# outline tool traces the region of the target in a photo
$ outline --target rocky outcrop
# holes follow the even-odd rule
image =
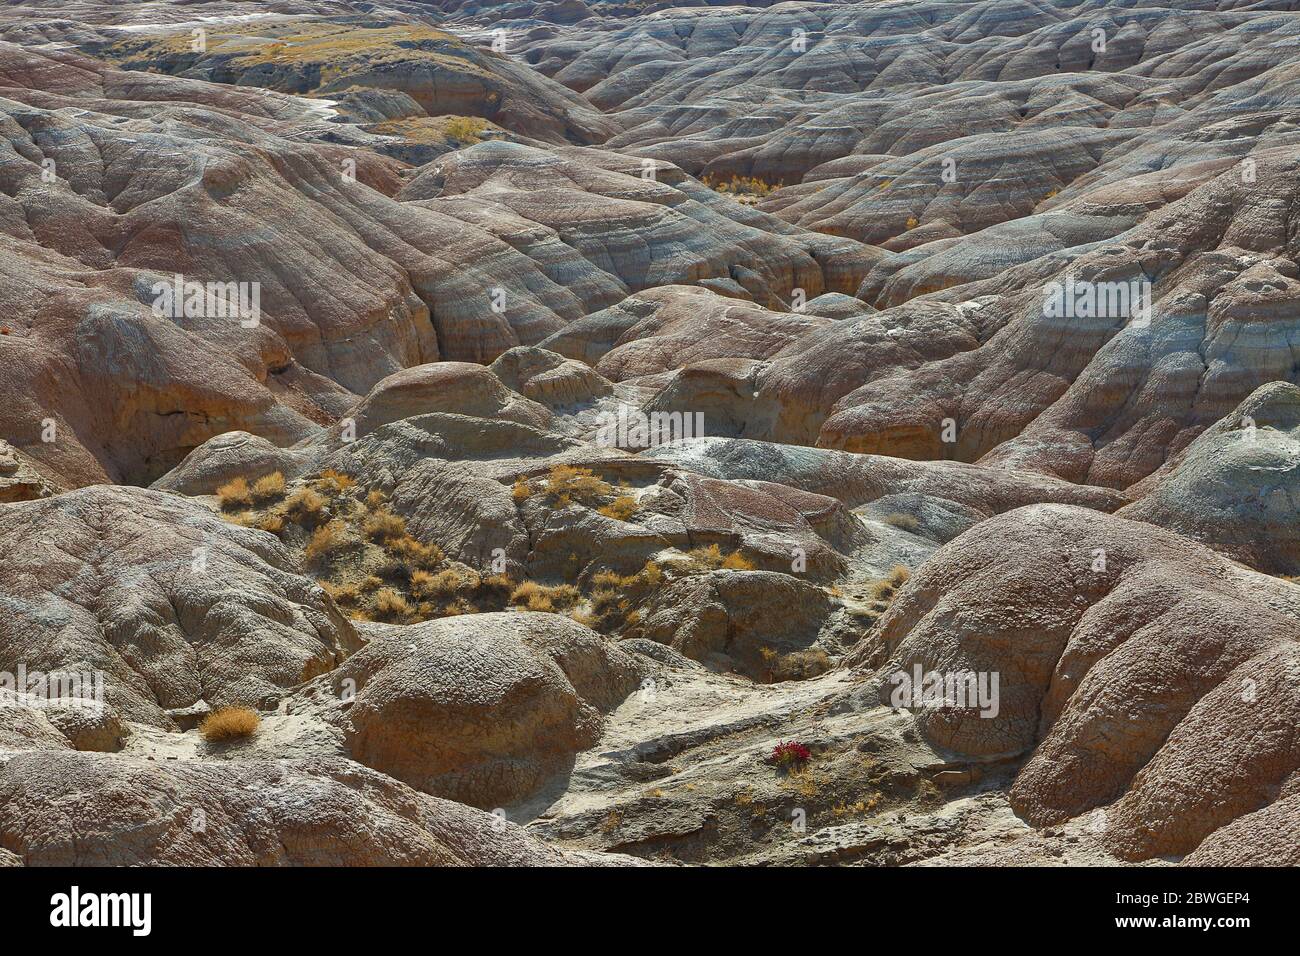
[[[832,653],[843,654],[845,634],[834,634],[834,625],[826,626],[838,603],[823,590],[790,575],[764,571],[715,571],[710,574],[679,579],[655,595],[645,613],[642,634],[718,671],[741,673],[760,680],[815,676],[830,667]],[[825,645],[818,643],[825,628]]]

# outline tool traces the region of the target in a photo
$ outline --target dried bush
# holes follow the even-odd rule
[[[237,477],[217,488],[216,493],[222,508],[228,510],[234,510],[239,507],[248,507],[252,502],[251,490],[246,479],[242,477]]]
[[[217,709],[204,718],[199,727],[199,731],[205,740],[211,743],[216,743],[250,736],[257,731],[261,722],[260,714],[246,707],[228,706]]]
[[[278,470],[257,479],[253,485],[251,491],[252,498],[260,504],[264,504],[282,498],[285,492],[286,483],[283,474]]]
[[[620,521],[628,521],[638,509],[637,501],[633,496],[618,496],[614,501],[599,508],[598,512],[602,515]]]

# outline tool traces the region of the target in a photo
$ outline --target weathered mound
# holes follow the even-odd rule
[[[202,505],[155,491],[98,486],[0,508],[0,549],[7,555],[0,576],[0,671],[103,672],[105,700],[128,718],[165,727],[174,726],[167,712],[200,703],[259,706],[280,697],[284,690],[332,668],[361,642],[319,586],[296,570],[285,549],[272,535],[227,524]]]
[[[941,549],[896,596],[872,638],[850,660],[875,668],[882,702],[890,702],[896,672],[999,674],[1000,689],[995,716],[981,716],[977,707],[921,707],[913,713],[926,740],[978,762],[1027,758],[1011,789],[1012,806],[1031,823],[1046,826],[1104,807],[1105,844],[1126,860],[1188,854],[1223,827],[1273,805],[1278,813],[1300,766],[1294,731],[1300,708],[1300,587],[1248,570],[1187,539],[1146,525],[1076,508],[1043,504],[984,521]],[[1249,858],[1251,849],[1239,842],[1254,830],[1244,822],[1212,843],[1219,858]]]
[[[505,420],[544,429],[551,417],[547,409],[511,391],[489,369],[470,363],[440,362],[410,368],[389,376],[377,383],[363,401],[344,415],[355,423],[357,435],[364,435],[385,424],[428,413],[447,413]]]
[[[615,707],[641,681],[637,662],[579,623],[554,615],[506,612],[449,618],[403,628],[372,627],[370,644],[329,675],[321,677],[290,702],[290,709],[321,707],[344,728],[348,749],[357,760],[428,792],[488,809],[521,799],[571,763],[573,754],[596,742],[602,725],[601,711]]]
[[[809,298],[826,291],[853,292],[877,256],[858,243],[806,231],[728,200],[668,163],[645,161],[597,149],[558,148],[546,150],[518,143],[487,142],[447,155],[419,170],[403,188],[398,198],[488,229],[535,259],[553,281],[588,304],[610,305],[629,292],[676,283],[729,282],[738,293],[772,305],[789,298],[792,289],[802,288]],[[501,307],[508,316],[519,307],[509,299],[523,290],[511,283]],[[587,262],[586,275],[572,274],[574,254]]]
[[[588,402],[610,394],[613,390],[610,383],[587,365],[541,348],[520,346],[506,352],[491,364],[491,370],[504,385],[528,398],[548,406],[569,406]]]
[[[1288,343],[1294,336],[1296,250],[1286,224],[1297,197],[1295,159],[1300,133],[1274,106],[1297,92],[1292,51],[1299,26],[1293,19],[1225,4],[1193,12],[1144,2],[1098,19],[1069,6],[1018,7],[918,2],[903,12],[877,4],[783,4],[766,9],[665,10],[634,25],[594,18],[565,31],[522,36],[527,60],[616,114],[627,129],[606,144],[721,180],[736,174],[786,184],[758,206],[794,223],[881,246],[857,297],[887,311],[867,319],[850,317],[803,337],[752,378],[754,403],[733,433],[865,452],[1010,465],[1120,489],[1148,476],[1266,381],[1295,379]],[[1154,300],[1150,324],[1128,322],[1130,314],[1044,316],[1047,285],[1072,279],[1087,283],[1151,283]]]
[[[0,842],[31,866],[308,866],[607,865],[636,862],[623,857],[566,852],[550,848],[498,817],[416,792],[386,776],[346,760],[195,762],[156,763],[113,756],[66,753],[25,753],[0,761]]]
[[[771,310],[705,289],[669,285],[639,293],[610,308],[593,313],[573,323],[543,343],[544,347],[593,364],[599,373],[613,381],[652,375],[708,360],[728,358],[767,359],[807,332],[830,325],[830,319]]]
[[[1257,569],[1273,574],[1300,575],[1300,387],[1277,381],[1257,388],[1235,411],[1210,428],[1162,468],[1130,491],[1141,500],[1119,511],[1121,516],[1162,526],[1198,540]]]
[[[1287,342],[1297,293],[1293,255],[1283,222],[1298,190],[1291,151],[1260,158],[1258,179],[1244,183],[1239,168],[1227,170],[1109,243],[1081,246],[1071,258],[1050,255],[983,281],[811,333],[776,357],[756,380],[755,423],[771,437],[863,452],[972,461],[1051,474],[1072,481],[1125,488],[1152,473],[1263,383],[1294,378]],[[1068,290],[1070,302],[1056,310],[1054,290]]]

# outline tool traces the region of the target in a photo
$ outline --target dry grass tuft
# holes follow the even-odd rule
[[[374,603],[374,614],[377,620],[384,621],[392,621],[407,617],[412,613],[411,605],[404,596],[391,587],[384,587],[375,592]]]
[[[724,560],[719,545],[715,543],[707,546],[694,548],[687,552],[691,567],[696,570],[711,570],[720,568]]]
[[[318,562],[327,560],[346,548],[357,543],[350,533],[345,523],[337,518],[315,529],[305,549],[305,556],[308,561]]]
[[[506,574],[492,574],[482,578],[480,589],[480,593],[487,597],[502,603],[506,602],[515,587],[515,582]]]
[[[240,507],[248,507],[252,502],[252,495],[247,480],[242,477],[237,477],[218,487],[216,491],[217,496],[223,509],[228,510],[234,510]]]
[[[445,128],[448,138],[460,142],[475,144],[482,141],[481,137],[487,126],[486,122],[478,118],[462,116],[455,116],[447,122]]]
[[[524,581],[515,588],[510,595],[509,602],[512,606],[522,607],[532,611],[551,612],[572,608],[580,602],[582,597],[577,588],[571,585],[545,586],[533,581]]]
[[[563,501],[571,499],[580,501],[603,498],[612,495],[614,487],[597,476],[588,468],[581,468],[565,465],[557,465],[552,468],[547,476],[546,490],[548,495]]]
[[[286,523],[283,515],[272,513],[267,513],[260,518],[255,524],[258,529],[278,536],[285,530]]]
[[[717,543],[703,547],[699,547],[686,552],[689,562],[688,566],[691,570],[700,571],[723,569],[734,570],[755,570],[757,566],[754,562],[737,551],[724,555]]]
[[[400,539],[406,536],[406,528],[404,519],[390,511],[382,510],[374,513],[367,517],[363,526],[366,536],[372,540],[381,542],[396,539]]]
[[[323,496],[313,489],[306,487],[302,487],[293,492],[285,501],[285,511],[295,522],[303,524],[310,524],[318,522],[323,518],[328,502]]]
[[[722,569],[750,571],[755,570],[757,566],[755,562],[744,556],[738,552],[734,552],[726,556],[721,565]]]
[[[637,500],[631,496],[624,495],[618,497],[612,502],[599,508],[597,513],[610,518],[625,522],[629,520],[638,509]]]
[[[468,568],[451,567],[434,574],[421,570],[414,571],[411,576],[411,592],[416,598],[449,600],[460,594],[477,590],[482,582],[478,573]]]
[[[359,603],[361,596],[359,585],[352,583],[336,584],[323,579],[316,581],[334,601],[338,605],[346,607],[353,607]]]
[[[317,486],[322,492],[332,495],[337,495],[348,491],[355,487],[356,482],[353,478],[334,469],[327,469],[321,473]]]
[[[430,545],[419,542],[408,534],[388,541],[387,546],[392,554],[412,567],[428,571],[437,568],[445,559],[444,552],[436,545]]]
[[[711,176],[705,176],[700,182],[717,192],[739,196],[762,198],[767,196],[776,189],[780,188],[780,184],[771,184],[758,177],[752,177],[733,175],[730,180],[716,179]]]
[[[275,471],[257,479],[253,485],[251,491],[252,498],[260,504],[265,504],[283,497],[286,485],[285,479],[281,471]]]
[[[248,737],[257,731],[261,722],[260,714],[246,707],[229,706],[217,709],[204,718],[199,727],[199,732],[207,742],[214,743]]]

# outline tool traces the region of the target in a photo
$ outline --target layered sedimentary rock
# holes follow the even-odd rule
[[[464,2],[49,0],[0,12],[0,670],[0,864],[565,865],[663,859],[706,864],[1294,864],[1300,793],[1296,472],[1297,155],[1295,17],[1226,0],[1189,11],[1142,0],[1121,10],[1059,2],[756,3]],[[937,705],[893,692],[914,673],[997,682],[991,698]],[[34,672],[102,679],[102,700],[57,681],[17,683]]]
[[[315,424],[332,421],[388,374],[439,359],[487,361],[518,344],[535,344],[573,320],[653,284],[699,281],[745,268],[782,297],[796,284],[812,295],[829,288],[848,290],[865,274],[859,245],[806,232],[734,203],[661,162],[655,179],[642,179],[640,161],[605,153],[488,142],[468,147],[414,176],[403,192],[397,163],[366,150],[313,141],[321,101],[194,80],[118,70],[71,52],[6,46],[0,47],[15,162],[6,165],[10,211],[0,244],[9,264],[4,333],[6,392],[15,396],[0,421],[8,442],[67,485],[100,480],[151,481],[212,435],[242,429],[285,445],[309,436]]]

